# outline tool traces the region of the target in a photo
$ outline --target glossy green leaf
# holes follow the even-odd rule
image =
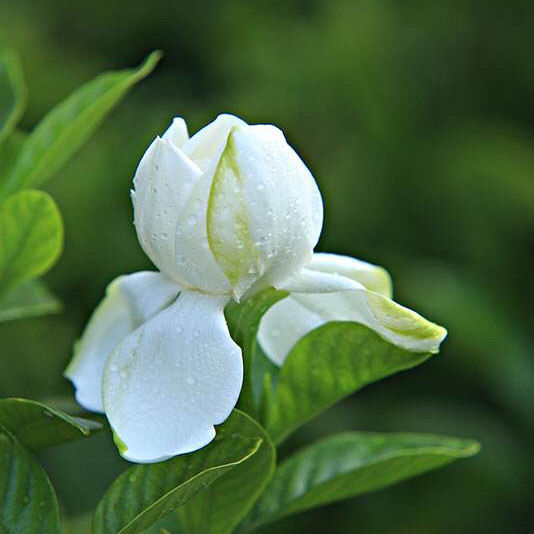
[[[96,510],[93,525],[93,534],[132,534],[141,532],[165,515],[187,502],[200,490],[207,487],[225,474],[257,453],[262,444],[262,438],[249,435],[241,431],[244,416],[235,410],[230,417],[217,431],[216,438],[207,446],[194,453],[179,456],[163,462],[137,465],[129,469],[117,478],[103,497]]]
[[[22,67],[18,58],[11,50],[2,50],[0,53],[0,146],[16,125],[22,114],[24,109],[26,97],[26,89],[22,71]]]
[[[348,395],[368,384],[402,370],[410,368],[423,362],[430,357],[431,353],[415,353],[396,347],[365,326],[351,322],[330,322],[312,331],[297,342],[288,355],[280,371],[277,385],[273,391],[266,422],[266,427],[275,441],[280,442],[299,426]]]
[[[277,373],[277,368],[267,359],[257,341],[257,333],[261,318],[266,311],[278,301],[286,296],[287,292],[271,289],[266,289],[241,303],[231,302],[225,307],[225,314],[231,335],[234,340],[242,349],[244,364],[245,376],[238,407],[254,416],[258,416],[260,408],[264,375],[268,373]]]
[[[276,452],[271,440],[266,432],[260,425],[247,415],[236,411],[239,415],[239,419],[235,421],[236,432],[246,437],[261,439],[261,445],[255,454],[216,481],[212,485],[200,492],[188,503],[177,511],[184,534],[230,534],[247,514],[261,494],[272,475],[274,470]]]
[[[58,503],[54,491],[47,476],[30,451],[20,444],[16,437],[0,425],[0,533],[5,534],[60,534]]]
[[[9,399],[0,399],[0,424],[10,432],[25,447],[34,450],[89,436],[91,432],[101,429],[101,425],[93,421],[71,416],[38,402],[27,399],[7,398]]]
[[[47,193],[36,191],[23,191],[8,198],[0,207],[0,295],[5,294],[11,289],[18,284],[42,274],[51,267],[61,252],[63,241],[63,227],[60,213],[53,199]]]
[[[0,198],[24,188],[33,187],[42,183],[60,169],[73,154],[91,135],[109,112],[135,83],[139,82],[153,70],[161,56],[161,52],[153,52],[139,68],[113,72],[104,73],[77,89],[68,97],[48,113],[27,138],[13,171],[5,182]]]
[[[478,452],[479,444],[473,441],[434,435],[395,433],[389,434],[358,432],[351,432],[328,437],[307,447],[280,464],[274,476],[255,508],[247,524],[247,531],[289,515],[322,505],[379,489],[444,465],[454,460],[471,456]]]
[[[62,304],[50,291],[42,281],[36,280],[32,280],[17,286],[2,299],[0,299],[0,322],[5,321],[46,315],[60,312],[62,309]]]

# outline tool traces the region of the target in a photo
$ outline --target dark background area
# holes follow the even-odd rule
[[[66,220],[65,253],[46,279],[66,305],[62,315],[1,324],[0,395],[58,400],[71,395],[70,385],[61,377],[74,342],[109,281],[116,275],[151,267],[136,241],[128,192],[135,166],[150,141],[177,115],[185,117],[193,132],[222,112],[233,112],[251,123],[266,122],[277,124],[313,171],[325,199],[325,226],[318,249],[347,254],[386,266],[393,275],[397,300],[450,329],[441,353],[423,366],[366,388],[304,428],[287,445],[287,451],[329,431],[354,429],[438,432],[480,439],[483,447],[481,455],[383,491],[286,520],[263,532],[353,532],[375,534],[532,533],[534,402],[534,360],[531,326],[534,224],[534,3],[528,1],[353,0],[145,2],[114,0],[108,2],[0,0],[0,42],[20,52],[29,88],[29,106],[21,126],[28,129],[72,90],[101,71],[137,65],[151,49],[162,48],[166,56],[154,74],[133,91],[50,186]],[[73,533],[85,532],[86,518],[107,486],[123,466],[107,435],[44,453],[43,460],[61,499],[63,514]]]

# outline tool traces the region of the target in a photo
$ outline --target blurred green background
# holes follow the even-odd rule
[[[49,188],[59,204],[66,222],[65,252],[46,280],[65,303],[65,312],[57,316],[1,324],[0,396],[23,396],[39,399],[62,398],[72,393],[62,375],[74,342],[107,284],[115,275],[151,267],[136,241],[128,192],[135,166],[151,139],[176,115],[184,116],[193,132],[223,111],[235,113],[250,122],[269,122],[279,125],[314,173],[325,199],[326,217],[319,250],[345,253],[386,266],[395,278],[396,299],[450,329],[441,354],[419,368],[368,387],[303,429],[287,446],[287,451],[329,431],[347,429],[429,431],[476,438],[484,444],[480,456],[366,497],[314,511],[267,528],[264,532],[357,532],[373,534],[526,533],[533,530],[534,357],[531,324],[534,221],[534,5],[531,1],[347,0],[275,0],[110,2],[2,0],[0,4],[0,44],[15,48],[21,56],[29,88],[29,107],[21,126],[29,128],[70,91],[103,70],[137,65],[150,50],[162,47],[166,56],[154,74],[137,86]],[[106,487],[123,466],[107,434],[44,453],[43,460],[61,499],[63,514],[74,532],[84,532],[85,520]]]

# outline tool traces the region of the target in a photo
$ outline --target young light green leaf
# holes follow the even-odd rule
[[[312,331],[298,341],[291,350],[280,371],[277,384],[272,394],[272,398],[267,415],[266,428],[276,442],[280,442],[299,426],[348,395],[368,384],[400,371],[410,368],[423,362],[430,357],[431,353],[415,353],[396,347],[365,326],[351,322],[330,322]]]
[[[24,446],[30,449],[35,450],[88,436],[93,432],[101,428],[100,424],[90,420],[70,416],[60,411],[35,401],[27,399],[9,398],[0,400],[0,425],[6,429]]]
[[[165,515],[189,501],[200,490],[207,487],[226,473],[255,455],[262,445],[262,438],[240,432],[244,417],[238,412],[234,411],[228,420],[218,429],[216,438],[206,447],[194,453],[175,457],[164,462],[138,465],[129,469],[115,480],[97,507],[93,523],[93,534],[135,534],[143,531]]]
[[[58,503],[54,491],[46,474],[31,453],[6,429],[0,426],[0,532],[4,533],[31,534],[37,533],[44,534],[60,534]]]
[[[280,464],[273,478],[257,504],[247,523],[246,532],[286,516],[335,501],[348,498],[379,489],[444,465],[454,460],[471,456],[478,452],[479,444],[473,441],[434,435],[412,434],[351,432],[328,437],[307,447]]]
[[[242,435],[262,440],[258,451],[248,459],[237,466],[231,471],[214,482],[211,486],[199,492],[184,506],[177,510],[183,534],[230,534],[250,510],[263,491],[274,471],[276,451],[269,436],[259,424],[247,415],[236,410],[234,419],[235,431]]]
[[[22,114],[24,109],[26,97],[26,89],[21,65],[18,56],[10,50],[5,49],[0,51],[0,146],[8,136],[16,125]]]
[[[0,192],[0,199],[21,189],[38,185],[57,172],[83,143],[89,138],[111,109],[115,106],[131,87],[149,74],[155,67],[161,56],[161,52],[153,52],[139,68],[101,74],[76,90],[47,114],[28,137],[22,149],[16,164]]]
[[[46,315],[60,312],[62,309],[62,304],[50,291],[42,281],[36,280],[32,280],[16,287],[0,300],[0,322],[5,321]]]
[[[0,207],[0,295],[4,295],[18,284],[41,275],[50,268],[60,254],[63,241],[63,227],[60,213],[53,199],[47,193],[36,191],[23,191],[8,198]]]
[[[245,375],[239,401],[239,408],[253,416],[257,416],[260,408],[264,375],[269,372],[277,374],[277,368],[266,358],[257,341],[257,333],[261,318],[266,311],[278,301],[286,296],[286,292],[270,288],[259,293],[241,303],[231,302],[225,307],[225,316],[228,323],[231,336],[242,349],[244,363]]]

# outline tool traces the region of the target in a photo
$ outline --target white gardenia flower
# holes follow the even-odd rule
[[[312,253],[321,232],[323,212],[321,195],[310,172],[285,139],[281,131],[272,125],[249,125],[232,115],[222,115],[190,138],[184,120],[177,117],[166,132],[152,142],[136,170],[132,195],[135,225],[140,244],[160,272],[141,272],[115,278],[85,329],[65,374],[75,384],[77,401],[88,410],[106,413],[121,453],[126,459],[137,462],[154,462],[199,449],[215,438],[215,425],[223,423],[237,403],[243,380],[241,349],[231,338],[224,317],[224,306],[232,299],[239,300],[271,285],[290,294],[267,311],[260,324],[258,339],[268,357],[281,366],[292,346],[309,331],[332,319],[363,323],[393,344],[415,352],[435,352],[447,332],[391,300],[390,276],[381,268],[344,256]]]

